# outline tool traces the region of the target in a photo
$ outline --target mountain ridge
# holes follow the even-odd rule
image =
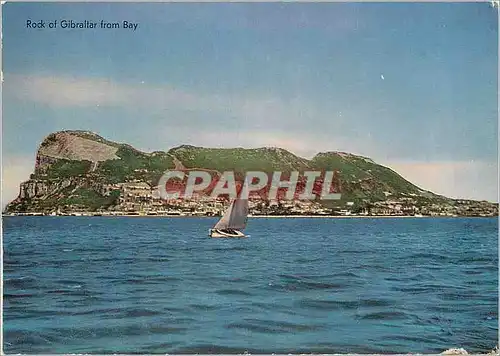
[[[89,210],[117,208],[124,199],[124,192],[121,186],[132,182],[147,184],[152,190],[166,170],[179,169],[202,169],[213,172],[234,171],[237,177],[254,170],[268,172],[280,171],[285,172],[314,170],[339,172],[339,184],[342,188],[342,199],[338,201],[323,202],[323,206],[332,207],[352,202],[360,206],[366,206],[386,201],[412,201],[415,206],[424,206],[432,204],[453,204],[458,200],[442,196],[421,188],[407,180],[390,168],[376,163],[371,158],[342,151],[319,152],[310,159],[303,158],[285,149],[278,147],[245,148],[241,147],[227,148],[206,147],[183,144],[164,151],[143,152],[126,143],[120,143],[109,140],[92,131],[78,130],[65,130],[51,133],[40,144],[37,152],[34,172],[28,181],[21,183],[18,197],[7,205],[6,212],[19,212],[66,208],[91,209]]]

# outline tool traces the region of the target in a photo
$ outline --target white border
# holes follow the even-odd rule
[[[47,2],[52,3],[130,3],[222,3],[231,2],[238,3],[242,2],[249,3],[265,3],[269,2],[288,3],[342,3],[346,2],[361,3],[445,3],[491,3],[496,9],[498,18],[500,13],[499,4],[499,0],[420,0],[416,1],[410,0],[389,1],[369,0],[336,0],[332,1],[326,0],[251,0],[244,1],[232,0],[153,0],[146,1],[128,0],[109,0],[105,1],[97,0],[88,0],[84,1],[72,0],[48,0],[44,1],[36,0],[12,0],[11,3]],[[3,237],[3,215],[0,220],[0,332],[0,355],[4,355],[3,345]],[[3,135],[3,55],[3,6],[8,1],[0,0],[0,39],[1,43],[0,54],[0,78],[1,82],[0,87],[0,101],[1,105],[0,118],[0,135]],[[500,71],[497,65],[497,123],[500,113]],[[0,140],[0,182],[3,182],[3,140]],[[497,60],[500,60],[500,43],[497,37]],[[349,353],[347,354],[314,354],[317,355],[360,355],[362,354]],[[292,354],[251,354],[258,355],[288,356]],[[500,39],[500,18],[497,22],[497,35]],[[500,157],[497,153],[498,169],[498,177],[500,177]],[[500,343],[500,318],[499,321],[497,348]],[[386,356],[395,356],[402,355],[407,356],[410,354],[379,354]],[[500,247],[498,252],[499,266],[499,281],[500,279]],[[0,185],[0,202],[3,194],[3,185]],[[411,355],[443,355],[441,354],[422,354],[414,353]],[[500,139],[500,122],[497,126],[498,136]],[[497,151],[500,152],[500,144],[497,140]],[[500,203],[500,191],[496,200]],[[496,348],[496,355],[500,355],[500,350]],[[86,354],[70,354],[66,353],[65,355],[88,355]],[[500,301],[500,289],[498,285],[498,296]],[[499,229],[498,240],[500,246],[500,231]],[[500,316],[500,302],[499,309],[496,314]],[[107,355],[105,354],[88,354],[91,355]],[[130,355],[128,354],[112,354],[115,355]],[[486,355],[484,354],[468,354],[471,355]],[[218,354],[221,355],[235,355],[233,354]],[[366,355],[380,355],[378,354],[363,354]],[[197,354],[199,356],[204,356],[205,354]],[[212,356],[215,354],[206,354],[208,356]],[[309,355],[301,353],[297,355]],[[177,355],[175,354],[164,354],[167,355]],[[138,354],[133,354],[133,356],[138,356]],[[498,218],[500,224],[500,215]],[[492,354],[492,350],[488,355]]]

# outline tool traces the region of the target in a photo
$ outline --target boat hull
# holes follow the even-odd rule
[[[209,236],[212,238],[243,238],[247,237],[246,235],[239,231],[235,230],[236,234],[230,234],[220,230],[216,229],[210,229],[209,232]]]

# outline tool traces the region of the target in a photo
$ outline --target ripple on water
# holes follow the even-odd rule
[[[408,319],[411,317],[406,313],[398,311],[379,311],[377,312],[371,312],[364,314],[358,315],[357,318],[359,320],[399,320]]]
[[[12,288],[27,289],[35,287],[38,285],[37,279],[33,277],[27,276],[21,276],[23,277],[18,277],[8,278],[4,279],[4,288],[8,288],[6,289]]]
[[[181,281],[182,279],[178,277],[170,276],[165,276],[157,277],[144,275],[146,276],[136,277],[128,276],[128,278],[116,278],[114,277],[108,281],[112,285],[142,285],[142,284],[146,285],[163,284],[176,281]]]
[[[399,257],[400,260],[404,260],[410,262],[415,261],[430,260],[438,262],[444,262],[453,260],[456,257],[443,254],[434,253],[426,252],[419,252],[417,253],[413,253],[409,255]]]
[[[222,289],[216,291],[217,294],[227,296],[252,296],[253,294],[249,292],[243,291],[245,290],[229,289]]]
[[[30,348],[36,347],[37,351],[41,346],[49,346],[56,343],[60,342],[60,338],[49,335],[45,332],[39,332],[31,330],[24,330],[12,329],[10,330],[4,330],[4,338],[9,341],[9,343],[13,345],[20,344]]]
[[[102,318],[109,319],[120,319],[129,318],[144,317],[148,317],[162,315],[162,312],[158,310],[147,309],[143,308],[134,308],[130,309],[113,309],[99,316]]]
[[[279,275],[280,281],[276,283],[272,282],[268,284],[268,288],[277,290],[292,291],[300,291],[323,290],[338,290],[343,289],[348,287],[350,283],[348,282],[330,282],[318,281],[311,278],[292,275]]]
[[[165,354],[165,352],[174,348],[178,347],[183,343],[179,342],[161,342],[159,343],[154,343],[150,345],[148,345],[143,348],[144,352],[140,352],[142,353],[147,354]],[[121,353],[125,353],[130,350],[125,349],[122,351],[118,350],[110,351],[106,352],[106,350],[103,350],[103,352],[96,352],[96,354],[102,354]]]
[[[144,336],[154,334],[181,334],[190,329],[188,327],[179,325],[169,325],[166,323],[135,323],[135,324],[112,326],[79,327],[65,328],[49,328],[45,334],[49,335],[54,338],[59,338],[62,340],[75,338],[82,339],[86,339],[98,337],[102,338],[111,337],[117,337],[118,335],[129,336]]]
[[[220,252],[240,251],[247,251],[248,249],[248,248],[244,246],[240,246],[236,245],[237,246],[231,246],[215,247],[207,249],[207,251]]]
[[[3,296],[4,300],[9,301],[9,300],[22,299],[32,298],[36,297],[40,295],[40,293],[4,293]]]
[[[245,347],[229,347],[221,345],[218,345],[214,343],[208,344],[198,344],[187,346],[175,348],[168,353],[175,354],[243,354],[247,352],[253,353]]]
[[[295,258],[295,262],[300,263],[308,263],[321,261],[321,258],[302,257],[301,257],[300,257],[296,259]]]
[[[68,289],[54,289],[46,291],[47,294],[54,294],[58,295],[58,294],[66,296],[87,297],[97,297],[103,295],[103,293],[86,289],[82,289],[82,287],[77,285],[75,285]]]
[[[353,300],[349,301],[345,300],[325,300],[303,299],[298,302],[297,305],[298,307],[318,310],[324,311],[344,309],[357,309],[367,307],[387,307],[395,304],[393,301],[377,299],[371,299]]]
[[[258,319],[249,319],[247,318],[240,322],[227,324],[225,328],[231,329],[235,328],[248,330],[253,332],[278,334],[281,333],[286,333],[309,332],[321,330],[325,328],[325,324],[309,324],[311,323],[304,324],[294,323],[282,321],[266,320]]]

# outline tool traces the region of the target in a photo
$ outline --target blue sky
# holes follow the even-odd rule
[[[498,136],[497,103],[498,34],[497,11],[487,3],[165,3],[134,4],[7,3],[3,8],[3,137],[3,205],[17,193],[19,182],[29,177],[38,145],[49,132],[65,129],[84,129],[94,131],[109,139],[128,143],[146,151],[167,149],[180,144],[233,147],[281,146],[299,155],[311,157],[317,152],[336,150],[362,154],[391,167],[421,187],[451,196],[498,201]],[[27,19],[121,22],[125,20],[138,23],[138,29],[26,29]]]

